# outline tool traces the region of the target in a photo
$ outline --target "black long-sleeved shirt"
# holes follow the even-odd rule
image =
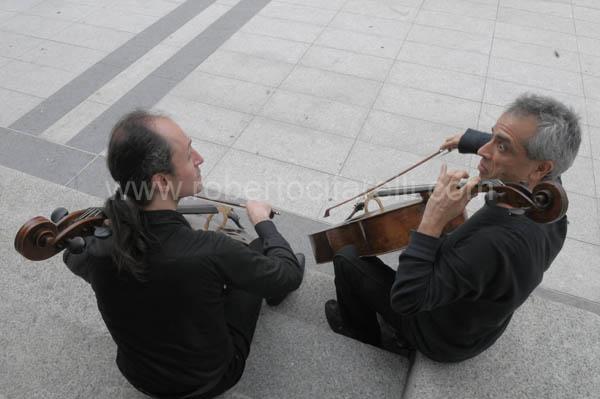
[[[562,247],[566,236],[567,226],[566,216],[552,224],[537,224],[523,215],[511,214],[509,209],[486,205],[452,233],[436,238],[413,231],[409,246],[399,257],[399,265],[391,292],[391,304],[393,309],[403,316],[402,332],[406,339],[427,356],[438,361],[459,361],[475,356],[493,344],[505,330],[514,312],[526,299],[543,278],[543,274],[548,268]],[[491,138],[489,134],[468,130],[459,144],[459,151],[474,153]]]
[[[78,255],[65,252],[64,261],[70,269],[90,283],[95,293],[99,310],[117,346],[117,365],[125,377],[135,386],[147,392],[159,395],[183,394],[216,383],[224,373],[233,355],[233,346],[224,316],[224,285],[235,287],[263,297],[275,297],[296,289],[301,284],[303,271],[287,241],[280,235],[271,221],[259,222],[255,228],[263,244],[263,254],[259,253],[220,233],[193,230],[184,217],[175,211],[163,210],[142,213],[145,224],[160,242],[160,247],[152,250],[147,257],[148,274],[145,282],[138,281],[126,272],[119,273],[110,258],[112,237],[106,239],[88,238],[85,252]]]

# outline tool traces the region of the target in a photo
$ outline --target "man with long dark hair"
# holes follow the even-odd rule
[[[169,118],[142,111],[136,111],[122,117],[111,133],[107,159],[109,171],[119,187],[116,193],[106,201],[105,210],[113,233],[108,237],[90,237],[86,239],[86,250],[80,254],[65,253],[64,260],[68,267],[91,284],[96,296],[99,310],[117,346],[117,365],[128,381],[140,391],[157,398],[211,398],[232,387],[241,377],[249,351],[263,297],[274,306],[301,284],[305,263],[301,255],[296,256],[270,219],[271,207],[265,202],[247,201],[247,213],[259,237],[248,246],[219,233],[193,230],[185,218],[176,211],[179,199],[197,193],[201,187],[200,166],[203,160],[181,128]]]

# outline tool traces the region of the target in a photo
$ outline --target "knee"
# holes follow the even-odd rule
[[[341,274],[345,274],[356,269],[355,265],[360,259],[357,254],[354,246],[350,245],[342,248],[335,254],[333,259],[334,269],[336,275]]]

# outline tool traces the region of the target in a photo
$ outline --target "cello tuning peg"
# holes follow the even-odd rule
[[[78,236],[71,239],[66,239],[65,241],[65,245],[68,250],[72,253],[74,254],[78,254],[82,253],[85,248],[86,244],[84,239],[82,237]]]
[[[58,207],[52,212],[50,218],[52,222],[56,224],[57,223],[69,214],[69,212],[63,207]]]
[[[108,237],[112,235],[112,233],[111,229],[105,226],[98,226],[94,228],[94,235],[95,237],[103,239]]]

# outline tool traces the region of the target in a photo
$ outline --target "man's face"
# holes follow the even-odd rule
[[[529,159],[524,144],[535,135],[537,128],[537,120],[534,116],[520,117],[505,113],[500,116],[492,130],[492,139],[479,149],[478,153],[482,158],[478,166],[481,179],[499,179],[506,182],[524,182],[529,185],[532,181],[539,162]]]
[[[172,162],[174,169],[174,175],[170,177],[170,183],[176,195],[176,199],[197,194],[202,188],[200,165],[205,161],[202,157],[192,146],[192,141],[175,122],[168,118],[158,118],[153,121],[157,132],[165,137],[171,146],[172,152]]]

